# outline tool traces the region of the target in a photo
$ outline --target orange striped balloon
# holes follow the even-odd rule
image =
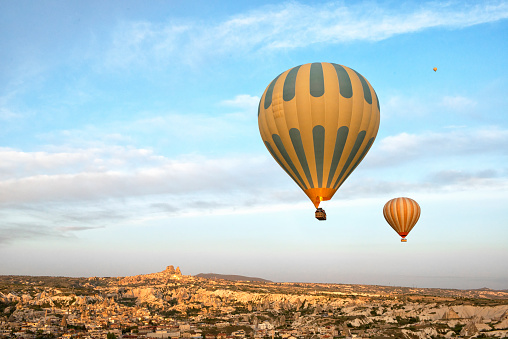
[[[402,237],[401,241],[403,242],[407,241],[405,238],[415,225],[419,219],[421,211],[420,207],[417,202],[412,199],[404,197],[399,197],[389,201],[384,205],[383,212],[385,218],[389,225]]]

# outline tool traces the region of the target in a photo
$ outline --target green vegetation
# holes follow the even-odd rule
[[[449,305],[462,305],[483,306],[483,307],[487,306],[491,307],[503,305],[508,305],[508,299],[498,299],[476,298],[455,298],[457,299]]]
[[[56,337],[56,335],[54,334],[43,334],[41,330],[40,334],[38,330],[35,337],[35,339],[55,339]]]
[[[18,303],[12,302],[0,302],[0,314],[3,314],[9,316],[13,313],[17,304]],[[4,311],[8,308],[9,308],[9,311],[7,312]]]
[[[86,331],[86,326],[84,325],[76,325],[68,324],[67,327],[69,329],[73,329],[77,331]]]
[[[123,299],[118,299],[117,302],[118,303],[128,307],[133,307],[137,304],[136,303],[137,298],[121,298]]]
[[[125,334],[133,332],[134,333],[138,333],[138,326],[130,326],[132,327],[128,327],[122,328],[122,334]]]
[[[220,333],[226,333],[227,335],[231,335],[231,333],[242,330],[249,336],[253,331],[251,327],[247,326],[228,326],[219,328],[215,327],[201,327],[202,332],[204,337],[207,334],[211,334],[215,336]]]
[[[457,323],[452,329],[458,336],[460,333],[460,332],[465,325],[463,324],[461,324]]]
[[[193,317],[197,315],[201,312],[201,309],[199,308],[187,308],[186,313],[188,317]]]
[[[396,316],[396,320],[399,325],[403,325],[412,324],[420,322],[420,320],[418,316],[416,317],[403,318],[399,316]]]
[[[178,318],[182,316],[182,314],[180,311],[173,309],[172,310],[162,311],[160,313],[163,317],[168,318]]]

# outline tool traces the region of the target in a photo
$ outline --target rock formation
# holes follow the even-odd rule
[[[454,319],[458,319],[460,318],[458,314],[451,308],[449,308],[448,311],[445,312],[443,316],[443,319],[447,320]]]

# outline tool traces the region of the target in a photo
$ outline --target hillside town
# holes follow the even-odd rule
[[[263,281],[212,279],[183,275],[179,267],[169,266],[163,272],[127,277],[101,277],[81,278],[14,276],[0,276],[0,338],[17,338],[40,339],[44,338],[165,339],[239,339],[244,338],[281,339],[390,338],[508,338],[508,291],[435,289],[364,285],[301,283],[278,283]]]

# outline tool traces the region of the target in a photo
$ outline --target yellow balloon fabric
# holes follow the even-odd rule
[[[378,97],[370,84],[362,75],[347,67],[332,63],[308,63],[292,68],[281,74],[269,84],[260,100],[258,112],[258,123],[261,136],[268,150],[276,161],[307,195],[317,208],[322,200],[329,200],[366,155],[373,143],[378,132],[380,120],[380,111]]]
[[[399,197],[391,200],[386,203],[383,209],[383,213],[386,220],[391,227],[404,239],[416,224],[419,219],[421,211],[420,207],[417,202],[412,199],[403,197]]]

